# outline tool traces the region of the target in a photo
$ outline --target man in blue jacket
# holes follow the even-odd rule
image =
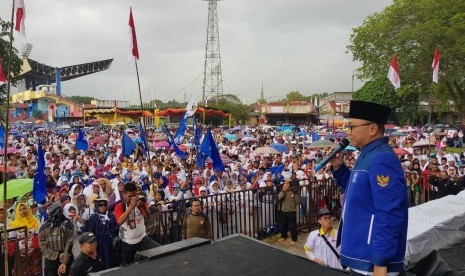
[[[350,140],[352,145],[360,149],[360,154],[351,172],[342,161],[342,156],[337,156],[331,160],[333,174],[337,182],[344,190],[344,203],[342,219],[341,240],[341,263],[351,268],[351,275],[396,275],[403,270],[403,262],[405,253],[408,218],[408,204],[405,179],[401,165],[397,157],[388,143],[388,138],[384,136],[384,126],[391,112],[390,108],[378,104],[361,101],[351,101],[349,117]]]

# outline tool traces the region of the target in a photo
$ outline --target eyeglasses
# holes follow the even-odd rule
[[[366,126],[374,124],[375,123],[368,123],[364,124],[358,125],[353,126],[355,125],[349,125],[348,127],[350,130],[351,132],[353,129],[354,128],[364,126]]]

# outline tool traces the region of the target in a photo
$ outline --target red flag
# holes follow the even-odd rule
[[[394,87],[396,89],[400,88],[401,84],[400,83],[400,78],[396,54],[392,57],[391,63],[387,76],[388,79],[390,80]]]
[[[432,62],[433,76],[433,81],[434,83],[438,83],[439,75],[439,69],[440,57],[440,53],[438,49],[436,49],[434,55],[433,64]]]
[[[26,37],[25,30],[25,20],[26,14],[25,9],[24,0],[15,0],[16,18],[15,26],[15,30],[19,33],[25,38]]]
[[[139,53],[138,48],[136,35],[135,26],[132,13],[132,8],[130,8],[129,23],[129,31],[128,29],[129,37],[129,56],[128,56],[130,64],[134,63],[135,59],[139,59]]]
[[[0,58],[0,86],[6,83],[6,79],[2,64],[2,60]]]

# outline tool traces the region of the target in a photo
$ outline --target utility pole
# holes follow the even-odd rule
[[[205,55],[204,74],[202,97],[202,101],[205,105],[206,100],[212,95],[215,96],[221,96],[222,99],[223,91],[223,83],[221,61],[219,33],[217,10],[217,2],[221,0],[202,0],[204,1],[208,1],[208,9],[207,38]]]

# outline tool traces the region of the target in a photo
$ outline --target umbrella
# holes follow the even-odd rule
[[[225,137],[225,139],[232,141],[236,141],[238,138],[236,135],[232,134],[227,134],[223,137]]]
[[[337,146],[337,144],[332,142],[328,140],[317,140],[310,144],[309,147],[314,147],[312,148],[319,147],[333,147]]]
[[[13,148],[15,147],[11,147],[7,149],[7,154],[13,154],[19,151],[17,150],[19,149]]]
[[[22,196],[27,193],[32,191],[33,189],[33,179],[11,179],[13,180],[8,180],[7,197],[7,199],[13,198],[15,197]],[[0,191],[3,195],[4,189],[4,184],[0,184]],[[0,201],[3,201],[3,197],[0,197]]]
[[[404,136],[408,135],[404,132],[396,131],[392,133],[391,134],[391,135],[396,136]]]
[[[400,155],[406,155],[410,153],[404,149],[400,148],[393,148],[394,153],[399,156]]]
[[[274,143],[268,146],[272,148],[273,148],[282,153],[285,152],[289,151],[288,150],[287,146],[284,145],[280,143]]]
[[[282,131],[284,134],[292,134],[293,130],[291,129],[286,129]]]
[[[279,131],[291,130],[292,131],[295,127],[293,126],[281,126],[276,129]]]
[[[435,146],[435,143],[432,141],[430,141],[426,139],[422,139],[417,141],[411,146],[414,147],[424,147]]]
[[[304,136],[308,134],[308,132],[304,131],[301,131],[297,132],[297,135],[300,136]]]
[[[28,137],[24,134],[17,134],[13,137],[16,139],[26,138]]]
[[[92,119],[84,123],[87,125],[96,125],[100,123],[100,120],[98,119]]]
[[[278,152],[276,149],[269,147],[260,147],[256,149],[255,149],[253,153],[256,154],[279,154],[279,150]]]
[[[326,135],[325,138],[326,140],[333,139],[344,138],[348,136],[348,134],[339,132],[338,133],[334,133]]]
[[[166,141],[166,137],[161,135],[157,135],[153,137],[152,141],[155,142]]]
[[[178,147],[181,151],[186,152],[188,151],[188,146],[185,144],[182,144],[178,145]]]
[[[255,137],[251,136],[245,136],[240,140],[248,142],[252,141],[253,142],[257,141],[257,139]]]
[[[93,138],[88,141],[90,145],[91,144],[102,144],[106,142],[108,138],[105,136],[97,136]]]
[[[137,143],[142,143],[142,141],[140,137],[136,137],[135,139],[134,137],[134,142]]]
[[[229,131],[237,131],[241,130],[241,126],[235,126],[231,128],[230,127]]]
[[[20,132],[20,130],[16,129],[10,129],[9,133],[10,131],[10,135],[11,133],[13,135],[21,133]]]
[[[157,142],[152,145],[156,148],[164,147],[168,147],[170,146],[168,142],[166,141],[159,141],[161,142]]]
[[[350,145],[346,147],[343,152],[345,153],[349,151],[357,151],[357,148],[353,147],[355,146]]]
[[[36,130],[37,132],[44,131],[45,131],[45,128],[44,128],[40,127],[42,128],[37,128]]]
[[[11,166],[7,166],[7,172],[16,172],[16,167]],[[4,166],[2,165],[0,165],[0,172],[4,172]]]
[[[233,160],[228,156],[224,154],[220,154],[221,162],[222,160],[223,165],[227,165],[228,164],[236,162]],[[206,161],[206,163],[211,163],[213,162],[211,158],[209,156]]]

